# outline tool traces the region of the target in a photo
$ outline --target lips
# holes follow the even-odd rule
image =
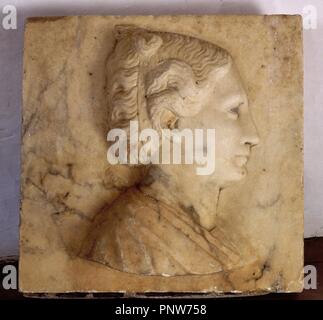
[[[241,167],[245,166],[248,160],[248,156],[240,155],[239,155],[235,157],[235,161],[234,159],[236,165],[240,167]]]

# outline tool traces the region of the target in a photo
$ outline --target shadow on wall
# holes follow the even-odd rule
[[[225,14],[263,14],[255,0],[246,2],[238,1],[225,1],[221,0],[212,2],[208,1],[196,1],[188,3],[187,1],[175,1],[172,3],[168,3],[164,1],[156,1],[152,2],[142,1],[129,1],[120,1],[118,5],[114,3],[108,3],[95,6],[91,5],[87,6],[79,6],[75,3],[66,5],[49,4],[45,6],[41,6],[31,5],[25,8],[21,8],[22,12],[22,17],[40,16],[75,15],[163,15],[196,14],[200,15]]]

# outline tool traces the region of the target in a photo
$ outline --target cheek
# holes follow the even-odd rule
[[[241,137],[241,125],[239,119],[235,120],[230,119],[226,113],[212,110],[205,110],[205,111],[196,116],[197,117],[182,119],[179,123],[179,129],[188,128],[193,129],[215,129],[215,150],[216,162],[227,162],[232,156],[237,154],[240,143]],[[204,147],[207,147],[206,135],[204,135]]]
[[[218,115],[215,126],[216,138],[216,143],[215,147],[220,158],[222,153],[223,156],[229,156],[233,154],[239,148],[241,137],[241,128],[239,120],[235,120],[229,119],[226,114]]]

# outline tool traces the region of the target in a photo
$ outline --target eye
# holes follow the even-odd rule
[[[239,108],[240,104],[239,106],[232,108],[228,110],[228,115],[230,118],[235,120],[236,119],[239,117]]]

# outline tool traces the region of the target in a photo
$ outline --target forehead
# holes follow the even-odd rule
[[[247,102],[247,96],[245,91],[239,74],[237,69],[233,63],[223,72],[218,72],[216,70],[210,74],[210,89],[212,94],[212,98],[216,101],[222,105],[230,107],[231,106],[233,107],[238,104]]]

